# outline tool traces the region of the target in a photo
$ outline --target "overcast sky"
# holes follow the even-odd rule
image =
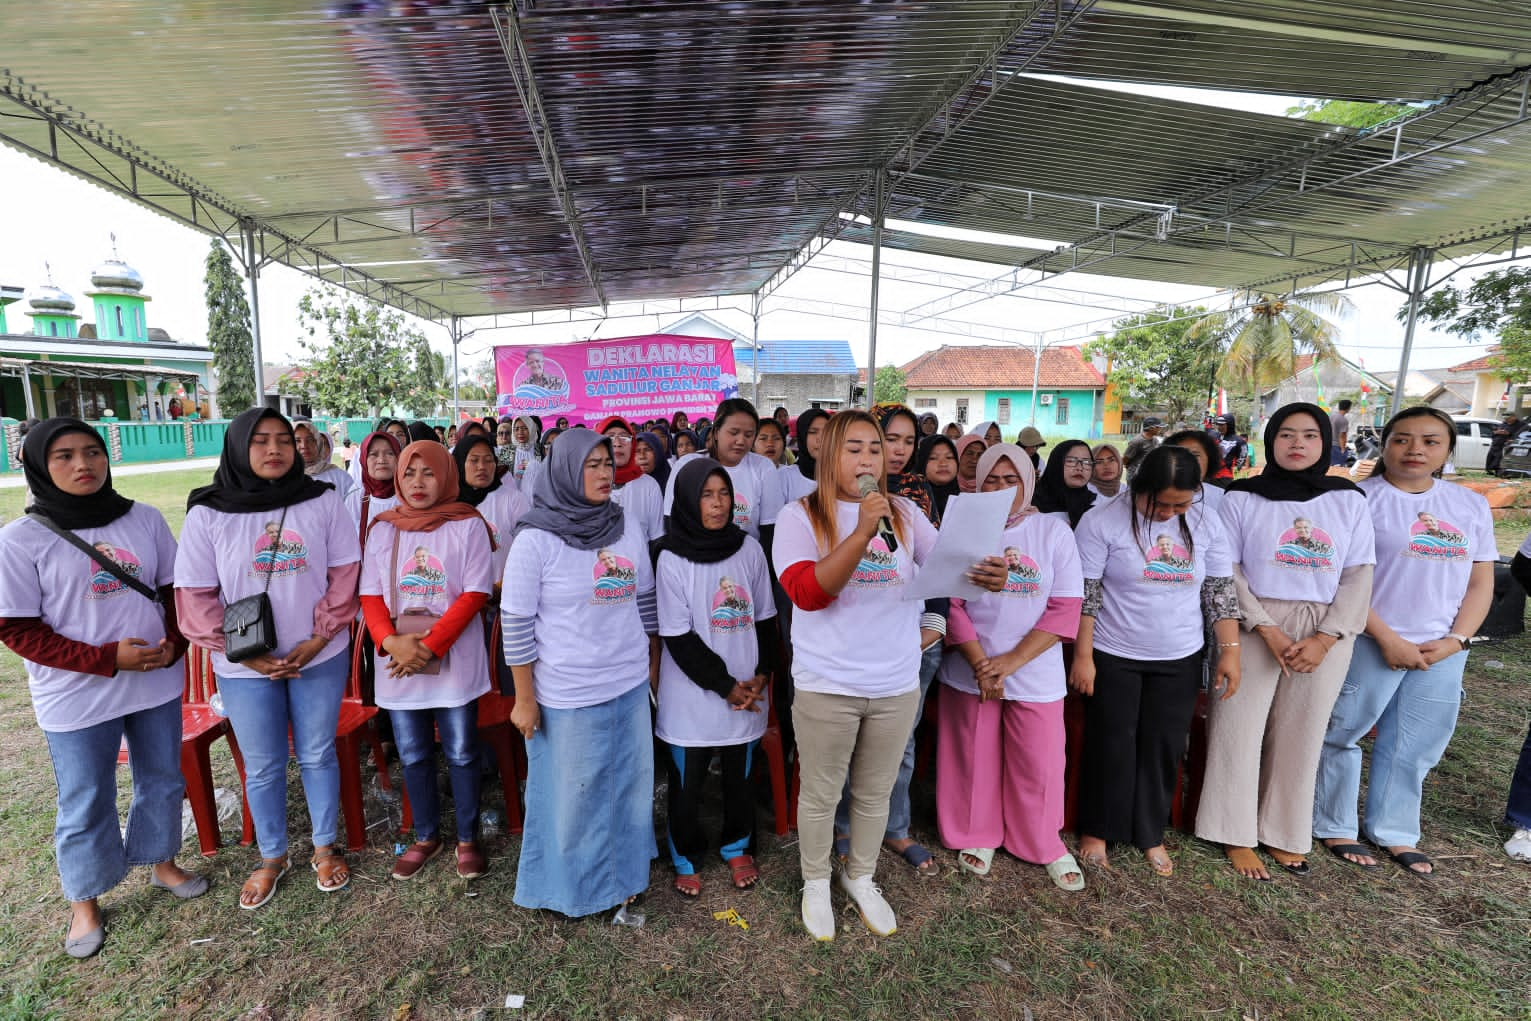
[[[49,263],[54,283],[72,294],[87,322],[91,305],[84,297],[92,268],[112,254],[111,234],[116,233],[119,256],[142,273],[149,296],[149,322],[188,342],[206,342],[203,273],[209,238],[10,148],[0,146],[0,177],[11,200],[2,217],[9,243],[0,247],[0,284],[28,288],[46,282]],[[1051,301],[1016,295],[990,299],[949,314],[949,319],[1029,331],[1052,331],[1097,321],[1106,326],[1121,310],[1088,305],[1103,295],[1148,301],[1190,302],[1212,296],[1214,288],[1142,283],[1079,273],[1051,279]],[[869,300],[868,247],[836,243],[826,253],[863,261],[860,273],[808,265],[778,292],[782,299],[833,302],[853,319],[802,313],[769,301],[760,324],[760,339],[839,338],[849,342],[860,364],[867,362],[866,310]],[[1395,316],[1403,296],[1381,285],[1347,291],[1356,311],[1341,323],[1341,352],[1373,370],[1397,370],[1403,331]],[[901,311],[947,293],[945,286],[963,286],[1004,273],[1005,267],[886,250],[888,273],[881,290],[884,308]],[[463,343],[463,368],[484,358],[494,343],[557,343],[586,338],[595,332],[603,338],[654,332],[680,316],[650,315],[477,332]],[[284,362],[300,358],[296,304],[312,278],[281,266],[269,266],[261,276],[261,304],[265,361]],[[941,344],[987,342],[921,328],[884,327],[878,328],[878,363],[902,363]],[[1422,328],[1416,337],[1413,367],[1442,367],[1477,356],[1484,347]],[[1260,112],[1280,113],[1293,101],[1288,97],[1219,95],[1224,102]],[[753,328],[747,311],[707,312],[745,335]],[[30,331],[24,302],[9,307],[8,316],[12,331]],[[446,328],[425,322],[424,329],[436,348],[451,351]],[[911,271],[948,273],[942,287],[908,281]],[[1134,89],[1185,99],[1190,89]],[[631,308],[613,305],[614,316]]]

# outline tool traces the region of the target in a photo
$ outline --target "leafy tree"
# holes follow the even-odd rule
[[[1207,314],[1204,308],[1173,307],[1167,311],[1123,318],[1113,324],[1117,332],[1100,337],[1084,346],[1086,357],[1106,357],[1110,363],[1107,375],[1118,399],[1136,407],[1167,411],[1171,422],[1186,418],[1189,411],[1203,407],[1214,382],[1220,354],[1218,333],[1206,333],[1193,339],[1189,336],[1194,326]]]
[[[1287,116],[1322,123],[1363,129],[1373,127],[1406,113],[1412,112],[1412,108],[1406,105],[1338,100],[1305,100],[1286,110]]]
[[[217,397],[220,413],[230,418],[257,403],[253,363],[253,340],[249,307],[245,295],[243,282],[236,272],[228,250],[219,239],[214,238],[205,262],[205,292],[208,315],[208,342],[214,353],[213,365],[217,383]]]
[[[1420,318],[1439,323],[1449,332],[1474,341],[1485,333],[1497,335],[1500,350],[1490,356],[1489,364],[1514,382],[1531,380],[1531,269],[1512,268],[1485,274],[1464,289],[1449,285],[1433,291],[1420,305]],[[1406,319],[1407,309],[1406,305],[1400,310],[1399,319]]]
[[[907,396],[906,374],[897,366],[889,364],[877,369],[874,382],[874,403],[903,403]]]
[[[301,381],[305,397],[316,408],[345,417],[366,416],[397,404],[412,405],[427,398],[421,393],[410,396],[410,389],[422,390],[419,353],[421,346],[429,350],[421,330],[408,324],[402,313],[371,300],[360,300],[331,287],[315,287],[306,292],[299,301],[299,323],[307,335],[298,339],[307,356],[300,364],[303,373]],[[431,396],[428,410],[440,402]]]
[[[443,355],[432,348],[422,333],[415,331],[409,338],[406,355],[410,367],[398,400],[413,417],[424,417],[434,414],[440,406],[450,399],[450,381]]]
[[[1188,331],[1188,339],[1199,342],[1213,337],[1226,348],[1215,377],[1223,386],[1255,396],[1293,374],[1298,354],[1311,352],[1319,360],[1333,360],[1339,357],[1335,342],[1337,327],[1332,320],[1349,314],[1354,305],[1339,292],[1301,292],[1283,297],[1246,293],[1236,310],[1204,318]]]

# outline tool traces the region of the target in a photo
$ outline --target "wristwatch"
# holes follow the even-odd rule
[[[1472,643],[1472,639],[1458,633],[1452,632],[1443,637],[1458,641],[1463,651],[1467,651]]]

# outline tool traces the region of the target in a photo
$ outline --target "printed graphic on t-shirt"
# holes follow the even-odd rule
[[[1042,578],[1042,571],[1037,563],[1014,546],[1004,548],[1004,557],[1007,567],[1007,577],[1002,591],[1004,595],[1031,597],[1040,593]]]
[[[734,632],[749,629],[753,624],[753,608],[748,591],[728,575],[719,579],[719,587],[712,600],[709,624],[712,632]]]
[[[400,565],[401,574],[397,581],[398,590],[402,596],[428,599],[445,594],[447,575],[443,564],[424,544],[414,548],[409,563]]]
[[[309,568],[307,547],[301,535],[292,529],[280,530],[279,521],[270,521],[265,524],[262,535],[256,542],[252,567],[252,575],[262,577],[267,576],[294,575],[305,571]]]
[[[1465,559],[1468,555],[1467,541],[1462,529],[1428,512],[1419,512],[1415,523],[1411,525],[1409,542],[1402,554],[1421,559],[1445,561]]]
[[[594,568],[594,583],[593,602],[603,604],[625,602],[636,597],[636,571],[632,562],[608,549],[601,549],[597,555],[597,562]]]
[[[752,508],[747,499],[736,492],[733,509],[733,523],[741,528],[745,528],[751,519]]]
[[[1154,547],[1143,570],[1143,580],[1159,584],[1186,584],[1195,582],[1194,565],[1190,552],[1184,547],[1175,542],[1172,536],[1162,534],[1156,537]]]
[[[1275,564],[1282,567],[1319,572],[1328,572],[1334,569],[1333,559],[1336,547],[1330,535],[1306,517],[1295,518],[1292,526],[1280,535],[1274,557]]]
[[[96,551],[117,565],[123,572],[136,579],[141,577],[142,567],[141,563],[131,551],[117,547],[104,541],[93,544]],[[109,572],[91,563],[93,571],[86,598],[94,599],[105,598],[127,590],[127,585]]]
[[[853,574],[850,583],[854,585],[882,587],[901,583],[895,554],[888,550],[886,542],[879,536],[875,536],[868,545]]]

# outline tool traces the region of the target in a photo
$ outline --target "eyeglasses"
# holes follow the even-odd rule
[[[1095,461],[1091,458],[1065,457],[1062,463],[1067,467],[1092,467]]]
[[[633,443],[633,437],[625,432],[621,432],[614,434],[610,434],[606,437],[615,445],[625,445]]]

